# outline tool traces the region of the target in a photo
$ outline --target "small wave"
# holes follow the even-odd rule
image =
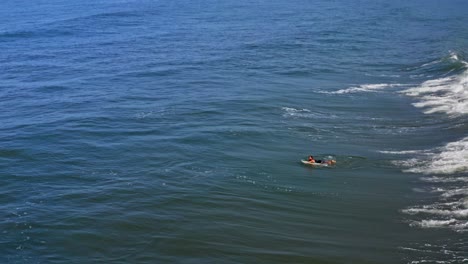
[[[330,92],[323,91],[320,93],[333,94],[342,94],[355,93],[370,92],[374,92],[385,89],[395,87],[403,86],[403,84],[388,84],[382,83],[384,84],[365,84],[357,86],[350,87],[348,88]]]
[[[427,63],[425,63],[420,66],[421,68],[431,66],[441,62],[440,58],[439,60],[435,60]]]
[[[387,151],[377,151],[384,154],[405,155],[412,154],[427,154],[427,150],[411,150],[397,151],[393,151],[389,150]]]
[[[398,78],[402,76],[398,74],[377,74],[365,73],[366,76],[382,77]]]
[[[86,21],[95,22],[96,20],[103,19],[122,19],[142,16],[142,13],[135,11],[107,11],[105,12],[92,14],[78,15],[77,16],[64,19],[60,20],[55,20],[46,24],[45,25],[49,26],[59,24],[61,25],[66,24],[70,24],[88,22]]]
[[[18,31],[6,31],[0,32],[0,39],[13,38],[26,38],[34,35],[33,32],[29,31],[20,30]]]
[[[337,118],[335,117],[337,116],[326,113],[316,112],[312,112],[311,110],[303,108],[304,109],[299,109],[288,107],[284,107],[280,108],[284,111],[283,117],[293,117],[312,118],[322,118],[326,119],[333,118]]]
[[[451,59],[453,61],[458,62],[456,61],[461,61],[463,62],[460,58],[458,54],[454,51],[450,51],[449,54],[449,59]]]
[[[311,111],[308,109],[299,109],[287,107],[282,107],[282,109],[284,112],[283,117],[306,117],[310,116]]]
[[[7,41],[12,41],[20,39],[37,38],[47,38],[65,36],[73,35],[74,33],[71,31],[62,28],[58,29],[48,29],[38,28],[40,29],[22,30],[14,31],[0,32],[0,42]]]
[[[438,59],[425,63],[420,66],[420,68],[423,68],[439,64],[445,61],[447,61],[451,63],[456,63],[460,62],[463,63],[463,60],[461,60],[459,55],[454,51],[449,51],[449,54],[446,56],[440,59]]]
[[[449,53],[441,58],[431,60],[416,66],[405,69],[411,71],[415,71],[419,74],[412,74],[412,77],[429,77],[432,76],[427,74],[429,73],[436,74],[442,72],[446,74],[455,70],[461,69],[468,64],[463,60],[461,55],[454,51],[449,51]]]
[[[282,107],[282,111],[283,110],[288,113],[295,113],[308,112],[306,113],[311,112],[309,109],[299,109],[287,107]]]

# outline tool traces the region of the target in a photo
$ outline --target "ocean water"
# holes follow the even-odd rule
[[[0,263],[452,263],[468,263],[468,2],[460,0],[438,1],[341,1],[261,1],[163,1],[133,0],[123,1],[8,0],[0,2]],[[311,154],[323,159],[337,159],[336,167],[310,168],[299,162]]]

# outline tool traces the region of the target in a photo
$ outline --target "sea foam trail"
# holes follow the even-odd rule
[[[450,219],[446,220],[428,220],[414,221],[409,225],[412,226],[424,228],[448,228],[452,229],[457,232],[467,232],[466,228],[468,227],[468,221],[462,221],[454,219]]]
[[[387,150],[385,151],[379,151],[380,153],[387,154],[400,155],[417,154],[422,154],[428,151],[424,150],[407,150],[399,151]]]
[[[447,209],[448,210],[439,209],[435,209],[415,208],[411,208],[403,210],[404,213],[411,214],[430,214],[446,216],[464,217],[468,217],[468,209],[451,210]]]
[[[422,180],[426,182],[443,183],[449,183],[464,182],[468,182],[468,177],[453,177],[455,178],[447,177],[438,177],[435,176],[431,177],[425,177],[420,180]]]
[[[282,107],[283,113],[284,111],[283,117],[290,117],[311,118],[318,118],[325,119],[336,118],[337,116],[332,114],[319,112],[317,111],[312,111],[308,109],[302,108],[303,109],[298,109],[290,107]]]
[[[324,91],[320,93],[335,94],[342,94],[355,93],[370,92],[374,92],[382,90],[389,88],[403,86],[403,84],[389,84],[384,83],[380,84],[365,84],[357,86],[353,86],[348,88],[330,92]]]

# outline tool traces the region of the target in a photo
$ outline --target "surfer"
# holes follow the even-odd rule
[[[308,162],[311,163],[325,163],[329,165],[333,165],[337,163],[336,162],[335,160],[315,160],[315,159],[311,154],[308,158]]]
[[[311,154],[308,158],[308,161],[311,163],[322,163],[322,160],[315,160],[313,156]]]

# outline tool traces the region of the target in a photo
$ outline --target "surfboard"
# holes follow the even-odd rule
[[[327,167],[330,166],[326,163],[312,163],[308,161],[305,160],[301,160],[302,163],[308,165],[315,167]]]

